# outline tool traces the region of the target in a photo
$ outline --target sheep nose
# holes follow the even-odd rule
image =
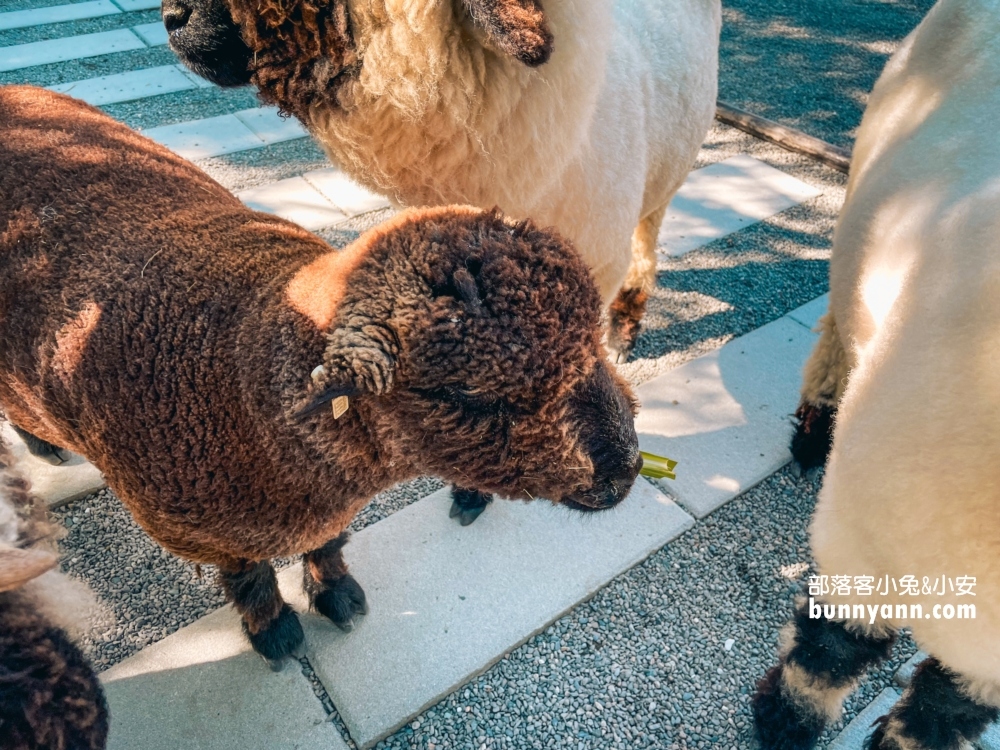
[[[162,17],[166,31],[170,34],[184,27],[190,18],[191,12],[190,8],[175,2],[169,2],[165,0],[162,7]]]

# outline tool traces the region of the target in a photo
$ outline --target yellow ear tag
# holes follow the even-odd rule
[[[347,396],[339,396],[332,401],[332,407],[334,418],[335,420],[341,418],[348,409],[349,407],[349,400]]]

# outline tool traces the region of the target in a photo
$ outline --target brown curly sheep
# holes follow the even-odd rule
[[[305,553],[307,586],[314,607],[345,628],[364,607],[364,595],[341,561],[342,531],[376,492],[422,472],[522,500],[544,497],[582,511],[612,507],[628,493],[640,466],[630,389],[609,369],[601,343],[599,297],[586,267],[571,247],[554,233],[473,208],[447,207],[408,211],[338,251],[288,221],[251,211],[195,167],[84,104],[37,88],[0,88],[0,327],[0,404],[12,422],[45,442],[83,454],[95,463],[140,524],[164,547],[191,560],[216,564],[255,649],[270,660],[291,653],[303,639],[298,620],[281,599],[269,558]]]
[[[84,610],[80,588],[54,570],[58,559],[51,546],[53,531],[41,517],[43,511],[30,492],[26,482],[12,467],[12,455],[0,440],[0,745],[7,750],[95,750],[105,747],[108,728],[108,714],[103,692],[93,669],[69,638]]]

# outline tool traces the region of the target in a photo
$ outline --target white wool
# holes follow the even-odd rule
[[[837,227],[831,264],[831,311],[853,367],[839,408],[833,447],[811,530],[815,558],[824,574],[881,576],[976,577],[976,597],[896,596],[893,603],[969,602],[977,606],[976,620],[927,619],[894,623],[910,626],[919,645],[965,677],[977,697],[996,704],[1000,690],[1000,504],[1000,172],[1000,141],[995,132],[1000,113],[1000,0],[939,0],[922,24],[904,41],[875,87],[857,139],[846,201]],[[830,598],[835,602],[875,603],[871,597]]]
[[[717,57],[721,12],[719,0],[551,0],[543,4],[555,43],[550,61],[533,70],[472,40],[484,38],[449,0],[416,3],[399,0],[354,0],[350,6],[352,28],[364,63],[358,80],[346,84],[341,94],[344,110],[315,106],[311,112],[309,127],[333,159],[358,181],[406,206],[467,203],[486,208],[496,205],[513,218],[531,218],[543,226],[555,226],[573,241],[594,273],[605,302],[610,302],[626,279],[632,256],[631,236],[642,219],[655,213],[657,228],[665,205],[684,181],[713,118],[717,86]],[[650,286],[655,269],[648,259],[632,284]],[[648,257],[656,250],[646,242],[639,250]]]

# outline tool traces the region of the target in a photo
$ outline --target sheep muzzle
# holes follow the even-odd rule
[[[239,30],[223,0],[162,0],[161,15],[168,34],[168,44],[184,65],[200,76],[220,86],[226,87],[241,86],[250,83],[251,50],[244,41]]]

